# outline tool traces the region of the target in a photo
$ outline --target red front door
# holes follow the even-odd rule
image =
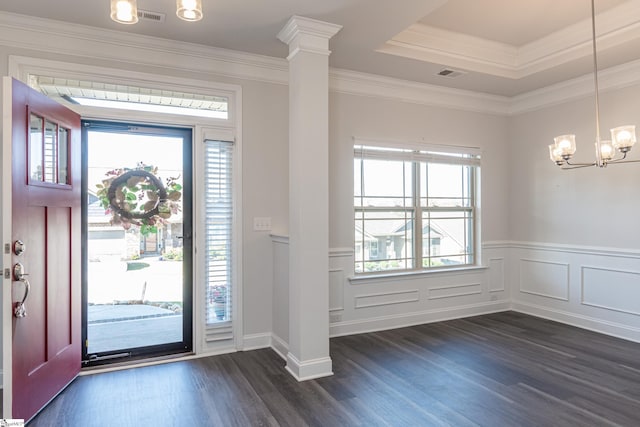
[[[81,303],[80,299],[81,253],[81,193],[80,118],[77,114],[17,81],[12,80],[12,249],[12,327],[12,418],[30,419],[61,390],[78,375],[81,365]],[[18,269],[27,274],[20,278],[20,271],[15,271],[17,263],[21,265]]]

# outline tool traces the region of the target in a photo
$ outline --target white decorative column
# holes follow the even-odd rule
[[[332,375],[332,364],[329,352],[328,213],[328,121],[329,39],[340,30],[341,26],[297,16],[293,16],[278,35],[279,40],[289,45],[289,281],[289,349],[286,369],[299,381]]]

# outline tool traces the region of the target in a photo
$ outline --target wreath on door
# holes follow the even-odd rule
[[[135,168],[121,168],[108,171],[102,184],[97,184],[97,194],[106,213],[111,215],[110,224],[115,225],[121,225],[126,231],[133,225],[139,226],[141,235],[146,236],[157,232],[158,225],[167,224],[170,217],[180,211],[180,202],[182,195],[182,185],[178,183],[179,177],[171,177],[166,179],[164,184],[157,174],[157,167],[141,163]]]

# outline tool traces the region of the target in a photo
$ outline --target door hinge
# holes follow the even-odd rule
[[[11,245],[8,243],[7,242],[4,246],[4,253],[6,254],[10,254],[11,250]]]
[[[10,279],[11,277],[11,273],[9,268],[5,268],[4,271],[4,278],[6,279]]]

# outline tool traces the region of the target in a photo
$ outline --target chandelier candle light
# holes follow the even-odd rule
[[[627,153],[631,150],[636,141],[635,126],[631,125],[622,126],[611,129],[611,140],[602,140],[600,137],[600,127],[598,83],[598,69],[596,47],[595,14],[595,0],[591,0],[592,24],[593,59],[595,94],[595,108],[596,130],[595,152],[596,158],[594,162],[588,163],[571,163],[570,160],[576,151],[575,135],[571,134],[558,136],[554,140],[554,144],[549,145],[549,151],[551,160],[563,169],[571,169],[595,166],[600,168],[605,167],[609,164],[622,163],[640,162],[640,160],[626,160]],[[616,159],[616,149],[622,155]]]

